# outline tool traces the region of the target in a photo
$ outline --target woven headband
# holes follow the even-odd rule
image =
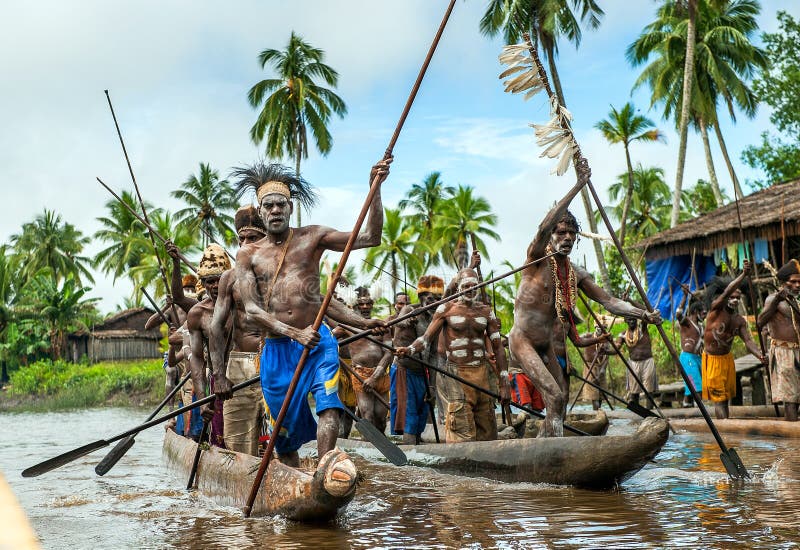
[[[275,181],[268,181],[259,187],[256,193],[257,198],[260,204],[263,197],[269,194],[274,194],[276,193],[284,196],[288,199],[291,199],[291,194],[289,186],[283,182]]]

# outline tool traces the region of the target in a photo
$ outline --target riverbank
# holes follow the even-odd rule
[[[101,406],[125,406],[144,407],[157,405],[163,397],[164,387],[164,373],[161,359],[119,362],[104,362],[93,364],[78,364],[61,361],[42,361],[34,363],[11,373],[9,383],[0,393],[0,411],[11,412],[32,411],[36,412],[69,410]]]

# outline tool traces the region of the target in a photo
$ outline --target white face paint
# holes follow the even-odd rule
[[[463,347],[467,346],[469,342],[467,338],[456,338],[451,341],[451,346],[454,347]]]
[[[476,317],[475,320],[479,325],[484,326],[487,324],[487,319],[484,317]]]
[[[467,350],[463,349],[459,349],[457,350],[453,350],[451,353],[452,356],[462,358],[467,357]]]

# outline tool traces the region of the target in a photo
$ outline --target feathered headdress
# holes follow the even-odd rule
[[[275,163],[266,164],[262,159],[253,164],[233,168],[230,177],[235,179],[236,196],[241,197],[249,191],[253,192],[259,200],[265,195],[271,192],[277,192],[299,202],[306,210],[310,210],[316,203],[317,195],[312,186],[304,179],[296,175],[294,171],[283,165]]]
[[[532,44],[524,43],[505,46],[499,58],[501,63],[510,67],[499,75],[499,79],[508,78],[504,82],[506,92],[514,94],[525,92],[524,98],[526,101],[544,89],[549,95],[551,119],[545,124],[529,124],[534,128],[537,144],[545,148],[539,157],[560,158],[559,162],[551,172],[561,176],[566,172],[578,148],[570,126],[572,115],[566,108],[559,104],[557,97],[551,91],[545,74],[537,59],[532,55]]]

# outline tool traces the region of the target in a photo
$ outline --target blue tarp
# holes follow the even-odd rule
[[[660,311],[662,318],[672,320],[674,312],[683,296],[682,284],[687,284],[692,291],[702,286],[716,275],[716,267],[712,256],[695,256],[695,270],[696,280],[691,271],[691,255],[682,255],[659,260],[646,260],[646,274],[648,285],[647,295],[654,308]]]

